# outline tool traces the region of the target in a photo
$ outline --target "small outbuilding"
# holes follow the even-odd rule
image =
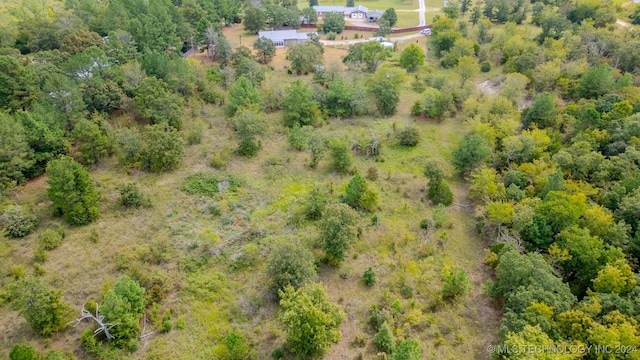
[[[309,39],[309,35],[314,33],[299,33],[295,30],[272,30],[270,31],[259,31],[258,35],[260,38],[264,37],[272,40],[277,48],[281,48],[291,44],[302,43]]]
[[[369,11],[366,15],[368,23],[369,22],[377,22],[384,12],[376,9],[376,10]]]

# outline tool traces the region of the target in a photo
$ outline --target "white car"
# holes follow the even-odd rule
[[[425,35],[431,35],[431,29],[424,29],[420,31],[420,34]]]

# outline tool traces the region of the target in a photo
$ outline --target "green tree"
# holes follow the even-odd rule
[[[166,83],[163,81],[154,77],[146,77],[141,81],[140,85],[136,91],[136,95],[133,100],[141,113],[142,117],[149,121],[153,124],[157,124],[165,122],[176,129],[180,129],[182,125],[183,106],[182,99],[177,95],[170,92]]]
[[[286,287],[291,287],[296,290],[313,281],[316,276],[315,259],[312,253],[295,240],[291,239],[277,244],[273,249],[267,260],[266,273],[270,280],[270,288],[278,300],[281,293]]]
[[[306,219],[313,220],[317,220],[321,218],[324,211],[328,204],[328,196],[326,192],[321,188],[315,185],[307,195],[303,203],[304,205],[302,211]]]
[[[9,360],[43,360],[42,356],[34,350],[32,346],[16,344],[11,348],[9,355]]]
[[[26,139],[30,148],[34,151],[33,156],[34,164],[27,170],[25,174],[30,177],[40,175],[45,169],[49,161],[53,159],[59,155],[67,152],[69,148],[69,144],[66,138],[64,131],[55,120],[56,115],[51,112],[46,108],[38,107],[35,112],[24,112],[20,111],[15,114],[15,118],[21,123],[25,131]],[[19,149],[19,146],[12,146],[12,149]],[[0,152],[6,154],[9,150]],[[3,119],[0,119],[1,124]]]
[[[72,138],[79,144],[78,149],[82,155],[84,164],[96,164],[100,158],[107,156],[112,153],[113,147],[110,139],[96,123],[82,118],[76,125],[72,133]],[[99,116],[93,118],[99,121],[101,120]]]
[[[606,264],[598,273],[596,277],[592,280],[594,289],[594,291],[602,293],[615,293],[624,295],[633,289],[636,285],[636,279],[634,274],[626,260],[620,259],[611,264]]]
[[[261,63],[265,64],[269,62],[274,57],[276,53],[276,49],[275,45],[272,40],[264,37],[260,37],[254,44],[253,49],[258,53],[260,60],[261,58]]]
[[[176,129],[165,124],[159,124],[155,125],[147,125],[142,133],[142,147],[140,153],[140,161],[143,169],[154,172],[161,172],[177,168],[180,164],[184,156],[184,148],[183,141],[179,133]]]
[[[0,109],[12,111],[20,110],[25,110],[30,107],[32,101],[36,99],[38,91],[38,80],[35,73],[30,67],[22,66],[17,60],[10,56],[2,55],[0,58]]]
[[[355,209],[362,209],[368,211],[373,211],[378,204],[378,197],[376,192],[368,188],[368,185],[366,181],[360,174],[356,174],[348,184],[345,190],[345,194],[343,197],[343,201]]]
[[[344,30],[346,25],[344,17],[342,13],[336,12],[330,12],[324,14],[323,18],[323,22],[322,29],[324,33],[332,32],[336,33],[340,33]]]
[[[97,204],[101,196],[96,189],[94,183],[86,169],[81,165],[68,156],[62,156],[57,159],[51,161],[48,166],[46,171],[48,178],[47,182],[49,186],[47,193],[48,197],[53,203],[54,207],[63,217],[69,224],[78,226],[88,224],[96,220],[99,216],[99,212]]]
[[[265,27],[266,23],[266,15],[263,9],[251,6],[246,9],[245,14],[243,21],[245,30],[255,33],[257,33]]]
[[[525,128],[534,124],[540,128],[551,127],[555,125],[557,121],[556,118],[558,112],[553,94],[548,93],[544,93],[537,96],[532,105],[528,110],[523,120]]]
[[[255,156],[262,146],[258,137],[264,134],[267,128],[259,113],[252,109],[246,109],[242,108],[236,113],[232,119],[232,122],[236,129],[236,136],[239,142],[237,152],[243,156],[250,157]]]
[[[607,64],[602,64],[590,68],[581,76],[576,87],[576,97],[593,98],[609,93],[612,89],[615,83],[615,81],[612,75],[612,70]]]
[[[457,170],[461,173],[469,172],[481,165],[491,156],[491,148],[487,145],[486,141],[481,135],[476,133],[476,134],[467,135],[453,152],[453,163]]]
[[[337,77],[328,84],[328,87],[323,104],[326,111],[329,116],[340,117],[348,117],[354,115],[353,101],[356,92],[354,88],[343,79],[339,77]]]
[[[337,173],[344,174],[350,171],[353,161],[348,142],[343,139],[333,138],[328,141],[328,146],[330,154],[331,159],[330,168]]]
[[[400,92],[397,84],[391,79],[384,77],[376,77],[370,86],[370,92],[374,95],[376,102],[376,106],[381,115],[386,116],[391,116],[395,114],[397,110],[397,106],[400,100]]]
[[[355,0],[347,0],[346,2],[346,6],[349,7],[354,7],[355,5]]]
[[[0,136],[3,140],[0,143],[0,194],[16,185],[21,184],[25,181],[25,173],[35,164],[33,151],[30,147],[27,138],[25,129],[22,124],[7,114],[0,113]]]
[[[460,5],[457,1],[453,0],[452,1],[448,1],[446,5],[442,10],[446,17],[454,20],[459,18],[460,16]]]
[[[314,132],[309,138],[307,144],[309,148],[311,157],[309,166],[312,168],[316,167],[318,163],[326,149],[327,145],[325,139],[320,135]]]
[[[54,291],[50,289],[37,278],[33,277],[26,277],[11,285],[10,291],[12,308],[25,318],[33,329],[44,335],[49,335],[62,329],[68,320],[70,310],[68,306],[62,302],[60,292]]]
[[[318,20],[318,16],[316,11],[312,7],[309,7],[302,9],[301,14],[305,20],[304,21],[305,23],[310,24],[316,24]]]
[[[306,42],[304,43],[298,43],[288,46],[287,53],[288,58],[291,62],[291,69],[297,73],[309,72],[315,70],[315,67],[322,64],[322,53],[319,47],[310,42]]]
[[[372,267],[370,267],[364,272],[363,276],[363,280],[366,286],[370,287],[376,284],[376,274]]]
[[[379,28],[377,32],[375,32],[375,36],[383,37],[387,37],[392,31],[392,27],[390,23],[390,20],[386,18],[381,18],[377,21]]]
[[[382,16],[380,17],[379,21],[382,20],[387,20],[389,24],[390,27],[394,27],[396,24],[398,19],[394,8],[389,8],[384,11],[384,12]]]
[[[281,104],[284,116],[284,121],[286,126],[293,127],[297,124],[300,126],[309,125],[318,125],[321,120],[321,115],[317,103],[313,98],[314,92],[307,83],[300,80],[297,80],[285,89],[285,95],[282,99]]]
[[[423,65],[425,61],[426,56],[423,50],[418,46],[414,44],[410,44],[402,53],[400,59],[400,66],[407,70],[409,72],[415,71],[418,67]]]
[[[357,213],[346,204],[334,204],[326,207],[322,218],[318,224],[320,231],[320,240],[325,251],[328,261],[333,264],[337,264],[343,260],[346,252],[350,245],[355,239],[357,235],[356,225],[357,217]]]
[[[146,308],[145,289],[140,286],[137,281],[133,280],[129,276],[124,275],[117,281],[112,289],[108,291],[104,298],[104,303],[100,309],[106,323],[117,324],[109,331],[114,338],[112,342],[116,347],[134,350],[137,346],[139,340],[140,322]]]
[[[249,358],[250,349],[242,335],[241,335],[235,331],[231,331],[223,340],[225,352],[223,359],[228,360],[240,360]]]
[[[242,75],[241,77],[236,80],[230,88],[228,96],[228,103],[225,111],[228,116],[233,116],[242,108],[252,109],[256,111],[262,110],[263,104],[260,94],[252,82]]]
[[[448,184],[444,180],[440,180],[436,181],[431,180],[429,183],[429,188],[427,194],[427,198],[434,204],[442,204],[446,206],[450,205],[453,201],[453,194]]]
[[[458,59],[458,62],[454,69],[457,72],[461,79],[461,86],[464,86],[464,83],[478,74],[480,68],[476,60],[469,56],[463,56]]]
[[[338,342],[341,336],[339,326],[345,318],[338,306],[331,303],[328,298],[323,287],[318,284],[313,284],[295,291],[292,287],[288,287],[282,292],[280,302],[281,308],[278,318],[280,322],[284,327],[287,334],[286,343],[287,348],[294,354],[301,357],[311,357],[321,355],[333,344]]]

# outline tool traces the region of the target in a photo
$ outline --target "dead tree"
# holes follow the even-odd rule
[[[374,133],[372,129],[370,127],[370,133],[372,137],[372,139],[371,143],[367,144],[370,149],[370,156],[379,156],[378,147],[379,142]]]
[[[91,319],[95,321],[99,326],[98,328],[94,330],[94,336],[104,332],[105,336],[110,340],[115,338],[110,334],[110,329],[118,324],[103,323],[104,315],[99,315],[99,306],[100,305],[96,304],[96,312],[95,316],[87,310],[83,306],[81,310],[81,317],[75,320],[75,326],[79,325],[83,320],[87,319]]]

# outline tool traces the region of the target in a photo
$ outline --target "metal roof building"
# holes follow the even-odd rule
[[[312,33],[299,33],[295,30],[272,30],[270,31],[259,31],[258,34],[260,38],[264,37],[269,39],[273,41],[276,47],[283,47],[290,44],[297,43],[301,43],[308,40],[308,34]]]

